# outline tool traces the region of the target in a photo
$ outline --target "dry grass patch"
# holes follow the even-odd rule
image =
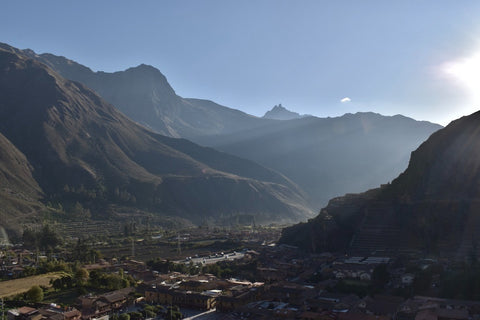
[[[58,278],[62,276],[63,272],[56,272],[40,275],[32,276],[24,278],[17,279],[5,281],[0,281],[0,298],[11,296],[18,294],[23,293],[27,291],[34,285],[50,287],[50,281]]]

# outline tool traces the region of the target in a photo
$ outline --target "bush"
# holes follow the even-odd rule
[[[27,299],[28,300],[32,302],[40,302],[43,300],[44,296],[43,290],[38,286],[36,285],[34,286],[33,286],[28,290],[26,295]]]
[[[143,320],[143,316],[142,313],[134,311],[135,312],[130,312],[129,315],[131,320]]]
[[[128,313],[124,313],[119,316],[119,320],[130,320],[130,315]]]

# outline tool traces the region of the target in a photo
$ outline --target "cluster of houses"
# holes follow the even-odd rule
[[[308,285],[290,281],[273,281],[269,283],[219,279],[212,275],[189,276],[177,273],[172,273],[159,276],[157,280],[144,284],[144,294],[146,302],[165,305],[177,305],[181,307],[205,310],[215,309],[223,315],[218,319],[269,319],[342,320],[369,320],[380,319],[413,320],[480,319],[480,302],[452,300],[417,296],[410,299],[395,296],[385,295],[368,296],[361,298],[353,294],[330,293],[327,288],[339,280],[329,280],[321,281],[314,285]],[[374,259],[363,259],[356,262],[364,262],[366,266]]]
[[[129,299],[129,294],[136,290],[132,287],[106,293],[101,295],[93,295],[89,294],[78,298],[76,302],[76,307],[81,311],[82,319],[97,319],[119,311],[126,307],[128,305],[134,302],[134,299]]]
[[[212,275],[187,276],[175,272],[168,275],[160,276],[158,280],[145,285],[145,300],[150,303],[165,305],[176,305],[180,307],[204,310],[208,310],[216,308],[219,311],[226,312],[234,310],[238,307],[258,299],[265,283],[258,282],[254,283],[247,281],[241,281],[233,279],[226,280],[218,278]]]
[[[25,269],[23,268],[26,266],[34,266],[37,261],[43,257],[28,250],[21,248],[10,248],[7,250],[0,250],[0,277],[5,278],[15,278],[21,276]]]
[[[95,295],[89,294],[78,298],[74,306],[66,308],[62,308],[54,304],[46,305],[36,308],[25,306],[15,309],[8,310],[7,315],[8,320],[86,320],[95,319],[108,320],[110,315],[118,312],[134,302],[134,299],[129,299],[130,293],[136,291],[133,287],[110,292],[100,295]]]
[[[465,320],[480,319],[480,301],[463,301],[417,296],[406,300],[400,297],[377,295],[379,296],[360,298],[351,294],[333,294],[325,292],[305,299],[304,304],[284,302],[288,299],[276,300],[262,300],[249,303],[237,309],[225,319],[291,319],[314,320],[440,320]]]
[[[344,278],[357,279],[367,281],[371,281],[372,274],[375,266],[382,264],[388,264],[391,258],[385,257],[349,257],[341,261],[334,261],[332,265],[333,265],[332,272],[336,279],[346,279]]]
[[[78,309],[72,308],[66,310],[59,307],[55,305],[51,305],[47,307],[38,308],[38,309],[26,306],[16,309],[12,309],[8,311],[7,316],[7,320],[81,320],[82,314]]]
[[[353,257],[333,255],[326,253],[305,257],[295,247],[285,246],[266,246],[258,251],[250,250],[243,260],[235,263],[246,263],[255,262],[254,275],[255,281],[218,278],[211,274],[189,275],[173,272],[162,274],[148,269],[143,262],[132,260],[120,262],[114,260],[107,262],[102,260],[94,264],[83,266],[88,270],[102,269],[108,272],[116,272],[120,270],[132,276],[141,284],[137,286],[99,295],[87,295],[79,297],[74,306],[65,310],[52,305],[39,308],[24,307],[8,311],[8,320],[81,320],[99,319],[108,320],[109,315],[125,312],[128,306],[141,301],[150,304],[202,310],[217,310],[218,319],[247,319],[368,320],[380,319],[413,320],[480,319],[480,302],[451,300],[419,296],[408,299],[387,294],[361,297],[353,294],[332,293],[331,288],[343,280],[349,279],[367,283],[371,280],[376,267],[382,265],[393,265],[391,258],[381,256]],[[412,285],[416,275],[406,272],[405,267],[389,267],[390,282],[393,289]],[[16,258],[17,264],[32,258],[32,254],[25,253],[11,254],[8,261],[11,265]]]
[[[390,267],[394,259],[383,256],[348,256],[334,255],[327,253],[312,255],[306,258],[299,254],[295,247],[286,246],[269,247],[262,253],[258,260],[260,261],[256,274],[259,280],[269,283],[275,281],[289,280],[299,283],[308,283],[314,275],[321,275],[321,279],[332,279],[341,280],[345,279],[358,280],[367,282],[372,280],[372,276],[376,267],[380,265],[389,265],[389,285],[393,288],[400,288],[412,285],[416,275],[408,271],[405,267]],[[436,261],[425,259],[417,261],[415,265],[422,269],[427,267]]]
[[[233,320],[238,319],[291,319],[314,320],[385,320],[389,319],[402,320],[470,320],[480,319],[480,301],[455,300],[418,296],[406,300],[400,297],[384,295],[369,296],[361,298],[353,294],[330,293],[321,289],[321,286],[308,286],[287,282],[268,285],[261,283],[252,283],[247,281],[227,280],[218,279],[210,275],[194,277],[173,273],[154,282],[141,286],[137,290],[145,290],[144,299],[148,302],[167,306],[175,305],[192,309],[209,310],[215,308],[219,319]],[[24,307],[8,310],[7,320],[88,320],[95,319],[108,320],[110,315],[120,312],[135,301],[130,298],[133,287],[96,296],[88,295],[78,298],[75,307],[64,308],[54,305],[45,306],[40,308]]]

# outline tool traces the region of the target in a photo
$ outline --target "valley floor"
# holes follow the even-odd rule
[[[127,317],[137,320],[145,318],[241,319],[338,319],[413,319],[427,312],[440,318],[446,315],[453,319],[473,319],[480,317],[480,266],[475,258],[461,263],[416,255],[383,256],[379,255],[355,256],[328,253],[308,254],[296,247],[275,244],[280,228],[264,227],[218,228],[196,228],[174,232],[154,231],[141,237],[139,233],[113,235],[107,239],[93,238],[73,241],[44,253],[31,251],[21,247],[4,247],[1,255],[2,275],[5,280],[0,282],[0,296],[6,298],[5,304],[13,315],[25,305],[45,315],[49,312],[65,314],[65,310],[52,308],[51,303],[67,306],[67,312],[78,312],[85,320],[93,317],[108,316],[115,320]],[[43,304],[33,301],[24,292],[38,284],[44,293]],[[61,270],[56,273],[39,274],[32,277],[24,277],[26,273],[45,272],[49,270]],[[5,281],[13,276],[18,279]]]

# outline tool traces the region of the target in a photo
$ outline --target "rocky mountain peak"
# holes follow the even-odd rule
[[[282,104],[278,104],[280,105],[275,105],[271,110],[266,112],[263,118],[269,119],[280,120],[287,120],[298,119],[302,117],[300,114],[289,110],[282,106]]]

